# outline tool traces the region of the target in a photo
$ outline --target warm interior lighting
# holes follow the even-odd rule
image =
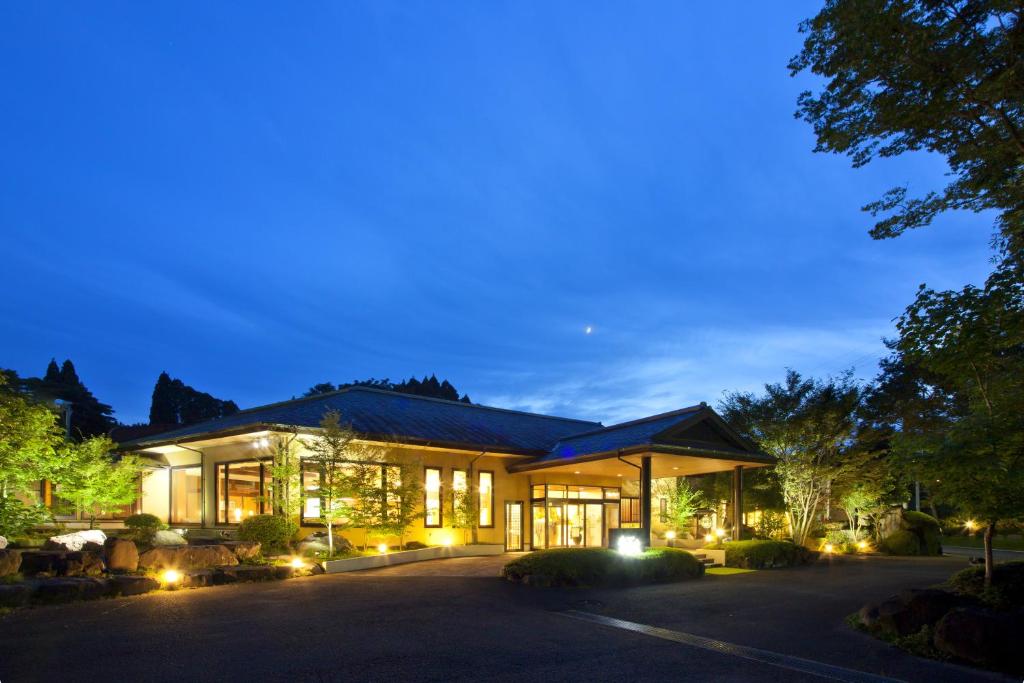
[[[380,543],[377,547],[378,552],[382,554],[384,554],[388,552],[389,548],[387,544],[385,543]]]
[[[580,475],[580,471],[574,471],[574,474],[578,475],[579,473]]]
[[[181,573],[174,569],[165,569],[161,575],[161,582],[168,585],[172,585],[178,583],[181,579]]]
[[[617,542],[617,549],[621,554],[633,556],[638,555],[642,553],[642,543],[639,537],[633,536],[620,536]]]
[[[827,543],[824,547],[824,552],[830,554],[833,552],[834,548],[832,544],[831,543]]]
[[[235,519],[236,522],[240,522],[242,517],[242,509],[236,507],[233,512]]]
[[[668,530],[665,535],[666,539],[670,540],[674,540],[676,537],[676,532],[673,530]]]
[[[295,569],[301,569],[305,568],[305,564],[302,558],[296,557],[291,559],[290,566]]]

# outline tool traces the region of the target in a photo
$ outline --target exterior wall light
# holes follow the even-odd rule
[[[640,538],[635,536],[624,536],[619,537],[617,544],[617,549],[620,554],[630,556],[637,556],[641,554],[643,549],[642,543]]]
[[[385,543],[382,543],[378,544],[377,549],[380,554],[385,554],[388,552],[389,548],[387,544]]]

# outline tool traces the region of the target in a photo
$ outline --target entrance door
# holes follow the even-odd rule
[[[523,539],[523,503],[519,501],[506,501],[505,506],[505,551],[520,551],[524,550]]]

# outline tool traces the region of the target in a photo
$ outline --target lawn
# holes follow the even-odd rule
[[[954,547],[983,548],[984,542],[982,536],[948,536],[941,539],[944,546]],[[1012,537],[1004,537],[996,536],[993,540],[993,549],[1024,551],[1024,538]]]
[[[739,574],[751,573],[757,570],[731,567],[713,567],[707,569],[705,573],[709,575],[725,576]]]

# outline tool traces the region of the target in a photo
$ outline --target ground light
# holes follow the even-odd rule
[[[179,583],[182,577],[181,573],[174,569],[165,569],[160,576],[161,583],[167,586],[174,586]]]
[[[442,539],[442,545],[445,547],[449,547],[453,545],[453,541],[451,537],[447,536]]]
[[[388,552],[389,548],[387,544],[385,543],[380,543],[377,547],[378,552],[382,554],[386,554]]]
[[[302,558],[295,557],[290,560],[290,566],[294,569],[301,569],[305,568],[305,564]]]
[[[866,551],[868,548],[868,544],[866,541],[862,540],[857,543],[857,548],[862,551]]]
[[[719,528],[715,530],[715,534],[718,538],[722,538],[724,537],[726,533],[724,529]]]
[[[636,556],[641,554],[643,549],[642,543],[640,538],[633,536],[620,536],[617,542],[617,549],[620,554],[630,556]]]
[[[834,549],[834,546],[830,543],[826,543],[824,546],[824,552],[828,554],[832,553]]]
[[[710,533],[705,536],[705,542],[709,543],[713,543],[716,539],[715,535]]]
[[[674,530],[670,530],[666,532],[665,536],[667,540],[674,540],[676,537],[676,533]]]
[[[977,523],[973,520],[968,520],[964,522],[964,527],[969,531],[974,531],[977,527]]]

